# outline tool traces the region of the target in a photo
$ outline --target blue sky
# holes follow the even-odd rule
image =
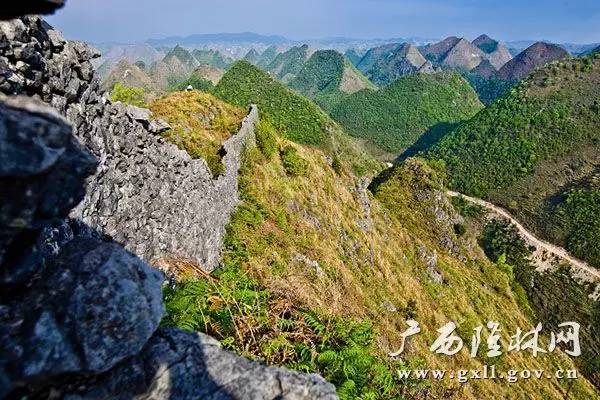
[[[249,31],[264,34],[276,34],[296,39],[339,36],[364,38],[387,37],[419,37],[434,38],[455,35],[473,38],[483,32],[502,40],[543,39],[559,42],[587,43],[600,41],[600,0],[415,0],[158,0],[67,0],[66,7],[47,20],[63,31],[68,38],[99,42],[107,41],[136,42],[168,36],[182,36],[195,33],[212,33]]]

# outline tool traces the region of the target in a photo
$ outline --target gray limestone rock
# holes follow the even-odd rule
[[[210,400],[248,399],[267,400],[337,399],[335,388],[317,375],[306,375],[278,368],[269,367],[234,355],[222,349],[217,341],[205,335],[178,331],[171,329],[163,329],[158,331],[139,355],[123,363],[108,373],[90,382],[80,382],[76,386],[53,388],[64,398],[72,400],[111,399],[127,399],[148,400],[152,399],[193,400],[197,399]]]

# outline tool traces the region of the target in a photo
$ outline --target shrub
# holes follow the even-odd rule
[[[343,171],[343,166],[340,159],[337,155],[338,154],[334,154],[332,161],[332,168],[336,173],[338,175],[342,175]]]
[[[281,157],[283,165],[286,171],[289,175],[296,176],[304,176],[307,172],[308,166],[308,162],[301,157],[298,152],[296,148],[292,146],[286,146],[281,153]]]
[[[116,83],[113,88],[110,95],[110,100],[114,102],[121,102],[125,104],[131,105],[144,108],[146,107],[145,98],[145,91],[143,88],[129,87],[124,86],[120,83]]]
[[[455,224],[454,226],[454,230],[457,236],[462,236],[466,233],[467,229],[465,225],[463,224]]]
[[[256,139],[257,145],[260,150],[267,160],[270,160],[277,150],[277,134],[276,130],[271,123],[267,120],[261,119],[257,126],[256,133]]]

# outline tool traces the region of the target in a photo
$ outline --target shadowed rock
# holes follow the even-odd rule
[[[35,271],[37,249],[29,250],[37,240],[39,233],[43,227],[66,217],[70,211],[85,195],[85,178],[95,171],[96,162],[89,152],[85,151],[72,135],[72,130],[67,121],[54,110],[41,103],[24,97],[8,98],[0,95],[0,185],[2,192],[0,205],[0,285],[15,284],[27,279],[29,274]]]
[[[109,373],[89,382],[79,382],[76,386],[60,388],[61,396],[80,400],[103,399],[129,399],[148,400],[152,399],[205,400],[243,399],[288,400],[315,399],[330,400],[337,399],[334,387],[316,375],[306,375],[278,368],[270,368],[234,355],[222,350],[218,342],[207,335],[179,331],[172,329],[164,329],[157,332],[139,355],[123,363]]]
[[[18,1],[5,1],[0,8],[0,20],[4,20],[16,18],[16,17],[28,14],[49,14],[64,6],[65,0],[20,0]]]

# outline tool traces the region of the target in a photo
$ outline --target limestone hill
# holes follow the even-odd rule
[[[551,62],[569,57],[569,53],[559,46],[542,42],[537,42],[523,51],[510,61],[505,64],[499,71],[498,76],[502,79],[516,81],[524,78],[536,68],[541,67]]]
[[[214,67],[207,65],[201,65],[195,69],[192,74],[197,76],[202,79],[209,81],[214,85],[218,83],[224,74],[224,70]]]
[[[471,70],[480,64],[486,57],[485,53],[465,39],[462,38],[444,55],[441,64],[446,67],[454,69],[462,69]]]
[[[238,61],[228,70],[214,90],[215,95],[226,102],[242,107],[247,107],[251,104],[258,105],[262,118],[266,120],[272,125],[286,138],[297,143],[317,146],[344,166],[358,171],[362,174],[379,168],[379,164],[359,146],[324,112],[314,103],[308,99],[294,92],[265,72],[245,61]]]
[[[244,56],[243,60],[247,61],[254,65],[258,65],[257,64],[260,60],[260,54],[253,48],[248,51],[248,53]]]
[[[114,65],[107,77],[103,82],[103,88],[108,91],[112,89],[116,83],[120,83],[125,86],[132,87],[143,88],[148,95],[151,96],[160,90],[156,82],[148,74],[137,65],[131,64],[126,60],[122,60]]]
[[[482,61],[487,60],[497,69],[503,66],[506,62],[512,58],[507,48],[503,45],[485,35],[482,35],[472,42],[465,39],[452,36],[447,38],[440,42],[427,45],[420,48],[421,53],[436,66],[453,69],[464,70],[470,71],[479,65]]]
[[[297,76],[289,83],[289,87],[295,90],[301,94],[313,100],[325,110],[330,110],[345,97],[358,91],[366,89],[375,89],[375,86],[365,77],[341,54],[333,50],[321,50],[314,53],[304,66]]]
[[[357,66],[364,56],[364,54],[360,54],[354,49],[348,49],[344,54],[344,55],[347,59],[351,61],[354,66]]]
[[[172,62],[172,61],[176,61],[180,63],[186,67],[190,69],[194,69],[200,64],[188,50],[180,46],[176,46],[170,51],[166,54],[162,61],[168,64]]]
[[[191,52],[193,56],[198,63],[202,65],[208,65],[212,67],[220,69],[224,69],[231,64],[232,60],[228,59],[222,55],[219,51],[215,50],[209,50],[195,49]]]
[[[476,94],[466,81],[454,73],[437,73],[433,74],[420,74],[404,76],[390,85],[375,92],[365,91],[357,92],[338,104],[332,112],[332,116],[353,136],[364,139],[379,148],[396,155],[402,150],[412,145],[425,133],[432,134],[431,130],[437,131],[446,125],[470,118],[483,107]]]
[[[260,58],[257,63],[256,65],[260,68],[262,69],[266,69],[275,59],[279,53],[279,49],[277,46],[273,45],[269,47],[260,55]]]
[[[405,43],[403,44],[391,44],[378,47],[369,50],[357,65],[357,68],[361,71],[374,83],[379,86],[384,86],[405,75],[420,72],[426,73],[433,72],[433,67],[420,53],[416,47],[410,44]]]
[[[490,78],[496,76],[498,71],[497,70],[488,59],[482,61],[479,65],[472,70],[472,72],[484,78]]]
[[[266,68],[273,76],[286,83],[291,81],[302,69],[305,63],[310,57],[313,52],[306,44],[305,45],[293,47],[285,52],[278,54],[275,58]]]
[[[437,43],[433,43],[419,48],[420,51],[423,56],[430,61],[435,64],[440,64],[443,60],[446,55],[460,40],[460,38],[452,36],[445,39]]]
[[[478,47],[482,51],[486,54],[486,58],[496,70],[498,70],[509,61],[513,58],[510,52],[506,46],[484,34],[475,39],[472,44]]]

